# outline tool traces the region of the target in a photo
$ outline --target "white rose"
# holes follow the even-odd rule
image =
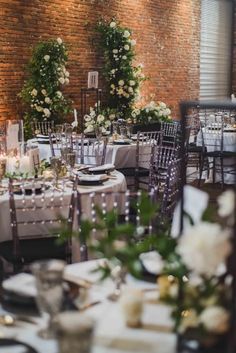
[[[111,74],[115,74],[116,70],[114,69],[112,69],[111,72]]]
[[[127,56],[123,55],[125,56],[122,56],[122,59],[125,60],[127,59]]]
[[[166,115],[169,116],[171,114],[171,110],[168,108],[164,111],[166,111]]]
[[[44,89],[42,89],[41,92],[45,97],[47,95],[47,91]]]
[[[31,95],[35,97],[37,96],[38,92],[36,89],[34,89],[31,91]]]
[[[89,115],[85,115],[84,118],[85,121],[87,122],[91,121],[91,116]]]
[[[140,113],[140,109],[135,109],[136,116],[137,115],[141,114]]]
[[[88,125],[86,129],[84,131],[85,133],[89,133],[94,131],[94,127],[92,125]]]
[[[131,46],[135,46],[136,44],[136,40],[132,39],[131,42],[130,40]]]
[[[118,49],[113,49],[113,53],[116,54],[118,53]]]
[[[122,88],[121,88],[117,90],[118,95],[123,95],[124,91]]]
[[[181,256],[183,261],[188,268],[197,274],[211,276],[215,274],[220,264],[224,263],[231,251],[230,234],[230,230],[223,230],[219,224],[205,222],[201,222],[193,226],[187,228],[179,240],[179,243],[177,247],[177,251]]]
[[[50,59],[50,55],[45,55],[44,58],[44,59],[47,63]]]
[[[44,107],[43,112],[46,117],[50,117],[51,113],[49,109],[47,108],[45,108]]]
[[[65,78],[65,84],[69,84],[69,79],[67,78]]]
[[[51,99],[48,97],[45,98],[45,103],[50,104],[51,103]]]
[[[108,120],[106,121],[105,122],[105,127],[107,128],[111,126],[111,122]]]
[[[137,112],[133,111],[131,112],[131,116],[135,118],[136,117],[136,113]]]
[[[130,48],[128,44],[126,44],[125,46],[124,44],[124,49],[127,51],[129,51]]]
[[[43,110],[44,109],[40,106],[36,106],[36,110],[39,112],[42,112]]]
[[[105,117],[101,114],[99,114],[97,118],[97,122],[100,123],[104,121],[105,119]]]
[[[106,133],[106,128],[104,127],[102,127],[101,131],[103,132],[101,133]]]
[[[208,331],[219,334],[225,333],[228,329],[229,328],[229,324],[230,316],[228,311],[222,307],[218,306],[210,306],[212,307],[207,307],[201,314],[199,318],[199,320]]]
[[[118,84],[120,85],[118,86],[124,86],[124,81],[123,80],[119,80]]]
[[[129,38],[130,36],[130,32],[127,30],[125,30],[123,34],[124,39],[125,38]]]
[[[130,93],[133,93],[133,88],[131,87],[129,87],[128,90]]]
[[[67,77],[71,76],[70,75],[70,74],[67,70],[65,73],[66,78]]]
[[[57,39],[57,43],[60,45],[61,45],[63,41],[62,40],[59,36]]]
[[[115,28],[116,26],[116,22],[112,21],[110,24],[111,29],[112,28]]]
[[[61,91],[57,91],[56,93],[57,97],[61,98],[62,96],[62,92]]]
[[[135,81],[134,80],[130,80],[129,83],[130,86],[134,86],[135,85]]]
[[[181,322],[179,330],[180,330],[180,333],[184,333],[188,328],[194,328],[198,326],[199,324],[199,319],[197,315],[197,313],[194,309],[190,309],[185,311],[182,319]]]
[[[219,206],[218,213],[220,217],[226,217],[232,215],[234,211],[235,207],[235,194],[233,190],[227,190],[221,194],[217,199],[218,205]]]
[[[160,102],[159,105],[162,109],[166,109],[167,108],[165,103],[164,102]]]
[[[60,77],[58,81],[60,82],[58,83],[64,84],[65,83],[65,79],[62,77]]]

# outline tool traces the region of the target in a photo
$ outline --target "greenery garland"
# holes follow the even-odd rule
[[[133,105],[139,93],[140,84],[145,78],[144,74],[141,73],[142,69],[141,65],[137,66],[133,66],[132,62],[135,57],[135,53],[134,48],[137,42],[132,38],[132,34],[130,29],[120,26],[120,24],[114,20],[109,22],[103,21],[99,22],[97,29],[101,35],[100,42],[101,47],[103,50],[105,62],[104,75],[109,86],[109,94],[108,105],[111,109],[115,109],[119,115],[119,118],[126,119],[130,117]]]
[[[29,77],[24,84],[23,88],[19,94],[27,109],[24,115],[24,119],[26,134],[29,137],[31,129],[30,122],[34,119],[39,121],[48,120],[55,120],[58,122],[62,121],[63,117],[71,111],[71,101],[65,98],[60,88],[63,85],[69,84],[69,73],[66,69],[65,66],[68,59],[67,48],[60,37],[55,40],[51,40],[40,42],[37,44],[33,50],[32,57],[28,66]]]

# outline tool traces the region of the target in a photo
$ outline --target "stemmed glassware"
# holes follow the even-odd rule
[[[48,320],[48,326],[37,333],[41,337],[47,339],[54,337],[53,324],[55,316],[60,312],[62,306],[63,300],[63,289],[62,285],[65,262],[61,260],[43,260],[35,262],[31,265],[31,269],[36,281],[37,295],[36,299],[39,311],[44,318]]]
[[[55,185],[57,188],[58,184],[58,179],[60,174],[62,170],[62,161],[60,157],[54,156],[50,158],[51,166],[55,174],[56,181]]]

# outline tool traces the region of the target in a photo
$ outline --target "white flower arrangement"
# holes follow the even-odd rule
[[[172,120],[171,117],[171,111],[164,102],[157,102],[151,101],[145,106],[139,109],[135,108],[131,111],[131,116],[130,118],[133,123],[146,124],[154,122],[164,121],[169,122]],[[131,80],[129,83],[132,88],[133,83]]]
[[[204,220],[190,226],[184,231],[180,238],[175,240],[175,246],[171,248],[169,253],[166,249],[162,258],[164,262],[164,268],[163,275],[158,278],[160,299],[172,306],[173,306],[173,314],[176,320],[176,330],[182,334],[194,335],[198,340],[213,335],[220,336],[228,332],[230,321],[230,306],[231,294],[230,279],[226,271],[227,260],[232,251],[232,242],[231,237],[232,229],[232,224],[226,221],[231,218],[235,211],[235,193],[231,190],[227,190],[219,196],[217,201],[219,206],[217,218],[222,223],[213,223],[208,220]],[[182,295],[173,297],[173,291],[176,291],[181,290]],[[207,209],[203,216],[204,218],[209,213]],[[164,104],[160,108],[165,109]],[[218,218],[220,215],[222,219]]]
[[[84,132],[85,134],[89,133],[93,133],[95,132],[97,127],[101,128],[101,132],[105,134],[106,133],[108,128],[110,128],[112,122],[116,117],[116,115],[112,110],[108,109],[101,111],[100,109],[100,105],[97,109],[96,105],[94,108],[90,107],[90,113],[85,115],[84,118],[84,125],[85,127]]]

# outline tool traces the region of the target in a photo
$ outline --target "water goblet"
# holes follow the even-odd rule
[[[38,334],[41,338],[48,339],[54,337],[54,321],[56,316],[60,311],[62,306],[63,298],[63,289],[62,285],[65,262],[61,260],[43,260],[35,262],[31,266],[31,271],[35,277],[36,283],[37,295],[36,300],[38,308],[41,314],[48,322],[46,327],[38,332]]]
[[[127,130],[126,126],[120,126],[120,135],[121,139],[123,139],[127,137]]]

